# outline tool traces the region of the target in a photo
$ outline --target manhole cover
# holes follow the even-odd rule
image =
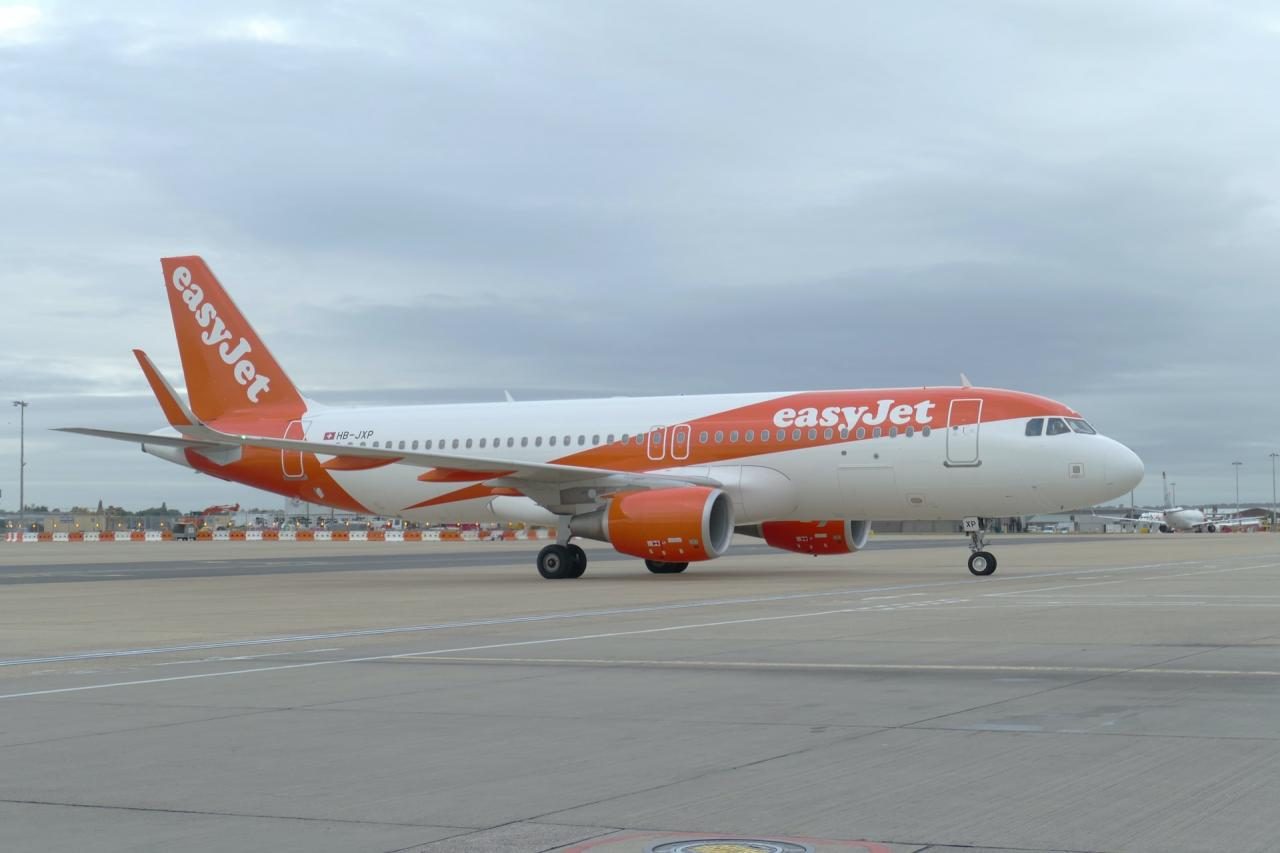
[[[648,847],[647,853],[813,853],[813,848],[806,845],[789,842],[758,839],[722,838],[704,838],[686,840],[670,841]]]

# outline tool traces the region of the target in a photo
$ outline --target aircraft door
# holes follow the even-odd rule
[[[947,459],[945,464],[950,467],[972,467],[980,465],[979,436],[983,400],[976,398],[951,400],[948,412],[947,445]]]
[[[667,453],[666,444],[666,437],[667,429],[663,426],[654,426],[648,432],[646,438],[646,446],[648,459],[652,461],[660,461],[665,458]]]
[[[669,429],[670,441],[670,454],[672,459],[678,461],[687,460],[690,454],[691,434],[691,428],[689,424],[679,424]]]
[[[306,477],[302,452],[297,451],[281,450],[281,457],[283,474],[286,479],[302,479]],[[302,421],[294,420],[289,423],[282,438],[293,440],[303,440],[305,436],[305,431]]]

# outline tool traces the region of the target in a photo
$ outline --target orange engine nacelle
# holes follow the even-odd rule
[[[772,521],[738,529],[743,533],[761,538],[771,547],[803,554],[820,555],[850,554],[866,546],[870,532],[870,523],[866,521],[829,520],[825,521]]]
[[[613,498],[605,508],[573,517],[570,521],[570,529],[574,535],[610,543],[620,553],[661,562],[692,562],[709,560],[723,555],[730,544],[734,530],[732,504],[724,490],[706,487],[677,487],[673,488],[623,493]]]

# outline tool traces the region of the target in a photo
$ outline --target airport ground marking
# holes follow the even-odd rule
[[[304,669],[325,666],[430,658],[474,652],[636,636],[741,625],[873,612],[967,603],[966,599],[940,599],[929,602],[912,602],[896,606],[875,605],[799,613],[772,615],[609,632],[605,632],[448,648],[294,663],[225,671],[199,673],[21,692],[0,695],[0,700],[7,700],[124,687],[128,687]],[[1152,671],[1146,667],[1113,669],[1107,668],[1095,673],[1084,669],[1080,674],[1102,676],[1116,674]],[[1235,671],[1199,671],[1198,674],[1238,675]],[[1191,670],[1169,670],[1189,674],[1198,673]]]
[[[26,658],[0,659],[0,668],[17,666],[210,650],[240,647],[427,632],[432,631],[647,613],[721,606],[776,603],[787,601],[849,596],[864,600],[867,593],[895,592],[979,583],[990,584],[1099,573],[1095,568],[1058,570],[1032,575],[1008,575],[976,581],[972,578],[856,589],[848,589],[678,602],[623,608],[613,608],[516,616],[408,626],[396,626],[329,632],[127,649],[105,650]],[[1124,572],[1173,567],[1199,565],[1204,561],[1178,561],[1114,567],[1105,572]]]
[[[546,658],[442,656],[434,655],[422,660],[452,664],[547,665],[562,666],[628,666],[652,668],[741,669],[772,669],[828,671],[916,672],[1035,673],[1077,675],[1149,674],[1158,675],[1236,676],[1280,678],[1280,670],[1236,670],[1116,667],[1015,665],[993,664],[880,664],[768,661],[738,661],[671,659]]]

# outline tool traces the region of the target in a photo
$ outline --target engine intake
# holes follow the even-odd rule
[[[568,526],[573,535],[610,543],[619,553],[662,562],[692,562],[709,560],[723,555],[729,547],[734,530],[732,502],[722,489],[695,486],[623,493],[615,497],[604,508],[572,517]]]
[[[871,527],[869,521],[828,520],[824,521],[771,521],[737,528],[737,532],[763,539],[771,547],[803,554],[820,555],[848,554],[863,549],[867,544]]]

